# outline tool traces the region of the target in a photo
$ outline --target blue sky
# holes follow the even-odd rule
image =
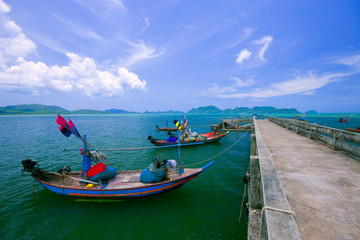
[[[219,1],[163,0],[152,1],[140,0],[60,0],[0,0],[0,106],[35,103],[58,106],[71,110],[88,108],[102,110],[113,108],[137,111],[189,110],[196,107],[214,105],[222,109],[239,107],[272,106],[279,108],[296,108],[300,111],[315,110],[319,112],[360,112],[360,4],[358,0],[339,0],[323,1],[315,0],[291,1],[287,0],[267,1],[223,0]]]

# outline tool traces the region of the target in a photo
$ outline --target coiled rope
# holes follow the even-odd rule
[[[186,167],[187,167],[203,163],[211,160],[221,155],[230,149],[240,141],[246,134],[246,133],[250,131],[250,129],[244,133],[241,137],[230,146],[226,149],[219,153],[214,156],[211,157],[205,160],[195,163],[183,166]]]

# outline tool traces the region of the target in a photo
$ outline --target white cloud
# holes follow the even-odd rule
[[[10,12],[10,7],[4,2],[2,1],[4,0],[0,0],[0,13],[6,13]]]
[[[0,67],[4,64],[12,59],[19,57],[24,57],[29,54],[35,52],[36,45],[22,33],[22,29],[18,26],[17,26],[15,22],[9,19],[6,15],[10,11],[10,7],[5,3],[1,0],[0,1]]]
[[[144,41],[139,40],[136,42],[132,42],[128,41],[127,43],[133,48],[128,52],[130,52],[130,56],[123,65],[128,67],[136,64],[144,60],[158,57],[163,55],[164,54],[161,50],[159,53],[156,49],[151,46],[147,45]]]
[[[34,52],[36,48],[36,45],[22,33],[18,33],[20,34],[6,38],[0,38],[0,51],[4,57],[9,57],[7,58],[16,57],[24,57],[29,54]]]
[[[273,83],[266,87],[262,88],[258,88],[251,91],[243,92],[239,90],[234,88],[224,87],[220,88],[217,84],[212,84],[212,87],[202,92],[202,96],[203,95],[215,96],[219,98],[250,98],[261,99],[274,97],[293,94],[314,94],[315,90],[319,89],[329,84],[338,80],[339,78],[347,76],[353,73],[347,73],[327,74],[320,76],[316,75],[310,72],[305,76],[298,76],[294,79],[277,83]]]
[[[146,17],[144,20],[146,26],[145,27],[141,32],[144,32],[150,27],[151,23],[150,25],[150,20]]]
[[[121,0],[111,0],[109,1],[116,5],[124,9],[126,9],[124,5]]]
[[[252,52],[247,49],[244,49],[238,54],[236,62],[241,64],[242,62],[243,64],[243,61],[249,58],[250,58],[250,57],[252,54]]]
[[[103,40],[103,38],[101,36],[94,32],[85,28],[88,28],[86,27],[85,26],[76,24],[72,21],[59,16],[54,14],[51,14],[60,22],[61,22],[64,27],[65,27],[75,35],[79,36],[79,37],[92,39],[97,40]]]
[[[358,55],[355,55],[344,57],[341,58],[336,61],[335,62],[335,63],[342,64],[355,67],[358,68],[360,68],[360,54],[356,54]]]
[[[266,58],[265,60],[264,55],[266,51],[269,47],[270,44],[273,40],[274,39],[270,36],[266,36],[262,38],[262,39],[254,41],[255,44],[260,45],[264,45],[260,48],[259,53],[259,57],[262,61],[266,61]]]
[[[83,95],[92,97],[99,96],[110,96],[123,94],[127,88],[132,89],[147,90],[145,80],[140,80],[137,75],[124,68],[119,67],[116,75],[108,71],[102,71],[98,70],[96,64],[93,59],[86,57],[81,57],[73,53],[66,54],[70,61],[69,65],[61,67],[55,65],[50,67],[41,62],[26,61],[22,58],[17,59],[19,64],[9,67],[0,73],[0,86],[3,90],[29,93],[35,95],[39,95],[53,91],[68,92],[76,90],[81,91]]]
[[[240,39],[236,39],[237,41],[232,44],[228,47],[226,49],[232,48],[242,43],[251,36],[251,34],[256,30],[252,28],[245,28],[239,38]]]
[[[215,96],[215,97],[232,93],[236,92],[236,89],[232,87],[226,87],[220,88],[217,83],[213,83],[210,88],[203,91],[200,91],[200,96]]]
[[[246,81],[239,79],[241,78],[234,77],[230,79],[232,79],[235,83],[235,86],[238,87],[245,87],[250,86],[254,84],[255,84],[255,80],[251,79],[245,80]]]
[[[145,80],[140,80],[136,74],[123,67],[117,67],[117,72],[115,73],[105,70],[99,70],[93,58],[79,56],[74,53],[66,53],[70,63],[66,66],[49,66],[42,62],[37,62],[26,60],[28,56],[36,51],[36,44],[24,35],[21,28],[8,18],[5,14],[10,11],[10,7],[0,0],[0,88],[5,91],[18,92],[35,95],[40,95],[52,92],[62,92],[79,91],[81,94],[92,97],[99,96],[105,96],[122,95],[128,90],[135,89],[147,91],[147,84]],[[150,58],[154,56],[154,50],[148,47],[144,44],[137,44],[136,48],[138,52],[134,56],[134,62],[142,58]],[[89,32],[84,31],[80,33],[89,37],[99,38],[95,35],[93,35]],[[114,1],[119,5],[122,1]]]

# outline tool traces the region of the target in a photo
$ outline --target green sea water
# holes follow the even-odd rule
[[[80,140],[73,136],[66,138],[59,131],[55,122],[56,116],[0,116],[1,133],[0,138],[2,156],[0,160],[0,171],[2,178],[0,206],[0,239],[247,239],[247,222],[245,210],[240,224],[239,217],[244,188],[243,177],[249,167],[249,133],[231,133],[216,143],[182,148],[181,157],[185,165],[206,161],[193,167],[202,167],[208,163],[208,159],[224,151],[224,153],[215,158],[215,164],[197,177],[180,188],[160,194],[136,199],[105,201],[88,201],[84,199],[65,197],[52,193],[33,181],[29,174],[21,175],[21,160],[27,158],[36,159],[44,169],[56,171],[65,165],[70,166],[73,171],[81,169],[82,158],[78,150],[82,145]],[[153,147],[147,140],[148,135],[155,137],[165,137],[166,133],[157,131],[155,125],[164,126],[168,120],[170,127],[174,119],[182,119],[183,115],[72,115],[72,120],[81,134],[86,134],[89,142],[96,148],[107,149]],[[157,155],[161,153],[169,159],[177,159],[177,148],[164,148],[127,151],[109,151],[105,152],[112,166],[120,170],[146,168]],[[340,114],[314,114],[306,118],[310,122],[341,129],[360,127],[360,114],[351,114],[349,123],[339,123]],[[192,130],[201,133],[210,131],[209,124],[218,122],[225,116],[215,115],[188,115],[188,120]],[[240,140],[232,148],[228,149],[236,140]],[[75,151],[62,151],[66,147]]]
[[[2,177],[0,208],[0,239],[208,239],[245,239],[247,234],[247,222],[245,217],[240,224],[238,220],[243,193],[243,176],[247,170],[249,159],[249,133],[231,133],[219,142],[200,146],[191,146],[182,148],[181,157],[185,165],[191,164],[206,160],[223,151],[241,137],[246,134],[235,146],[215,159],[215,164],[197,177],[180,188],[156,195],[135,199],[102,202],[61,196],[47,190],[37,183],[34,184],[34,195],[32,190],[34,181],[27,172],[23,177],[21,171],[21,160],[27,158],[36,159],[44,169],[56,171],[65,165],[70,166],[73,171],[81,169],[82,158],[78,150],[82,145],[81,141],[73,136],[66,138],[61,134],[55,121],[57,116],[0,116],[2,131],[0,136],[2,156],[0,162],[0,170]],[[171,125],[174,119],[183,119],[182,115],[76,115],[70,117],[81,134],[87,134],[87,139],[94,147],[102,149],[147,147],[154,146],[146,140],[149,134],[155,137],[165,137],[166,133],[157,131],[155,125],[164,126],[167,120]],[[177,159],[177,148],[164,148],[127,151],[110,151],[105,152],[112,166],[120,170],[146,168],[160,152],[169,159]],[[188,116],[191,129],[199,133],[210,132],[209,124],[219,122],[221,116]],[[191,167],[201,167],[210,162],[204,162]],[[63,148],[72,149],[77,151],[62,151]]]

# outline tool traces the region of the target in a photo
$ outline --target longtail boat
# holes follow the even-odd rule
[[[86,180],[81,178],[81,172],[67,172],[59,173],[47,171],[37,167],[29,168],[24,167],[24,171],[32,172],[32,177],[44,187],[53,192],[62,195],[74,197],[93,198],[127,198],[138,197],[160,193],[166,191],[175,189],[182,186],[186,183],[195,178],[202,172],[214,163],[214,161],[201,168],[184,168],[182,174],[180,174],[178,169],[171,170],[168,176],[168,180],[155,183],[141,183],[140,178],[141,170],[117,171],[117,175],[107,183],[103,184],[96,182]]]
[[[340,117],[339,122],[349,122],[349,117],[347,116],[345,117]]]
[[[156,127],[159,132],[160,131],[177,131],[178,129],[174,127],[175,128],[167,128],[169,127],[160,128],[157,124]]]
[[[199,134],[195,137],[190,136],[186,136],[180,137],[180,144],[183,146],[202,144],[216,142],[218,141],[229,133],[229,131],[228,131],[224,133],[218,132],[211,132],[200,134]],[[156,146],[176,146],[179,144],[178,142],[179,138],[177,137],[171,136],[166,139],[155,139],[150,135],[149,134],[148,139],[149,141]]]
[[[347,128],[344,129],[344,130],[352,132],[355,132],[360,133],[360,126],[355,129]]]
[[[101,198],[105,199],[116,198],[129,198],[138,197],[160,193],[166,191],[175,189],[182,186],[186,183],[195,178],[202,172],[215,163],[213,161],[201,168],[184,168],[180,156],[180,143],[178,150],[178,167],[166,167],[167,160],[155,164],[155,158],[152,166],[159,165],[155,167],[161,172],[163,168],[165,177],[158,181],[154,182],[150,182],[144,181],[143,173],[146,170],[150,173],[150,168],[142,170],[118,170],[103,163],[106,161],[106,156],[98,150],[96,150],[90,145],[86,139],[86,135],[81,136],[70,119],[68,123],[62,116],[58,115],[56,122],[60,125],[59,129],[64,136],[68,137],[72,134],[83,140],[83,148],[80,150],[83,157],[82,171],[72,172],[70,168],[66,166],[62,168],[57,172],[53,172],[42,169],[35,160],[27,159],[23,160],[21,165],[25,168],[21,171],[30,172],[32,177],[45,188],[57,194],[74,197],[91,198]],[[96,174],[90,176],[89,172],[94,173],[95,170]],[[176,166],[176,160],[168,160],[174,161]],[[98,169],[94,166],[100,166]],[[95,161],[96,165],[92,165]],[[178,134],[180,137],[180,130]]]

